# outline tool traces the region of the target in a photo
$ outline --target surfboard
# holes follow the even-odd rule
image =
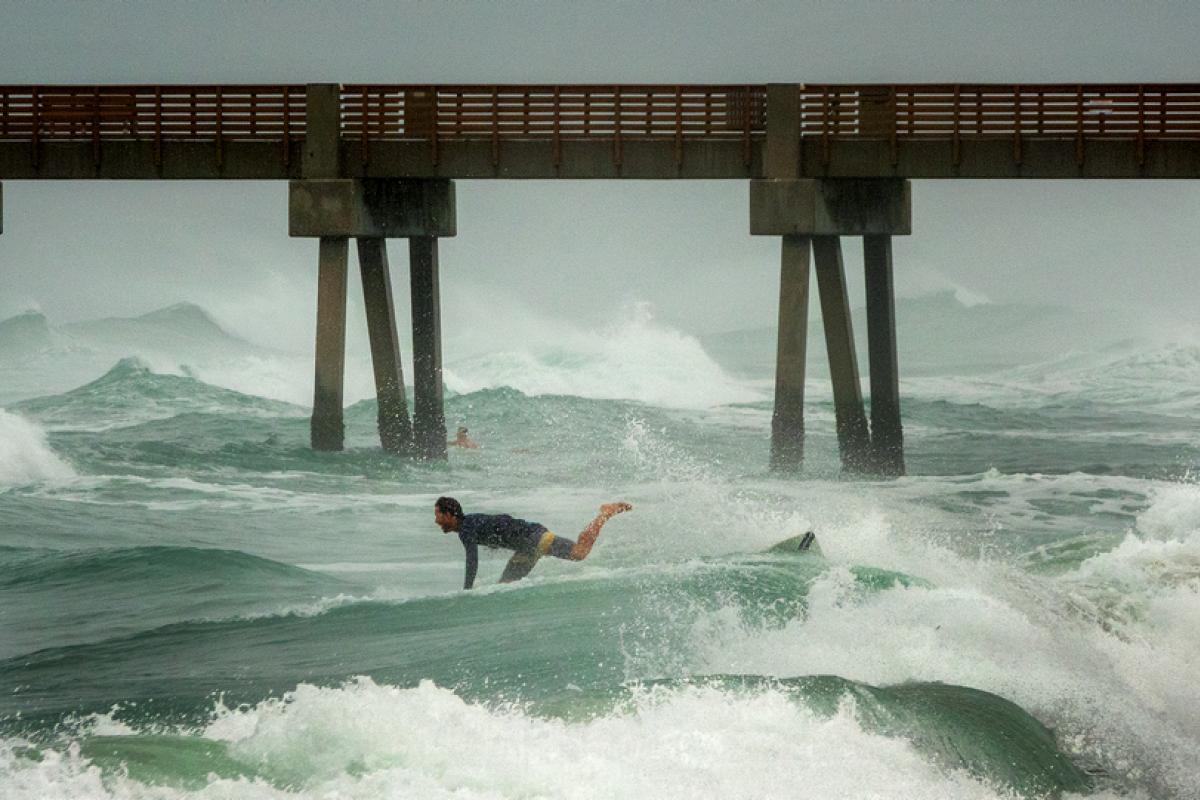
[[[767,552],[796,554],[800,553],[822,555],[817,543],[815,534],[811,531],[806,531],[805,533],[785,539],[769,548]]]

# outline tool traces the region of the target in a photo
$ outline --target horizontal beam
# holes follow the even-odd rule
[[[289,185],[289,235],[295,237],[357,237],[361,240],[410,237],[452,237],[456,235],[456,210],[454,184],[448,180],[357,179],[307,179],[291,181]]]
[[[1018,154],[1011,138],[975,140],[925,139],[900,142],[893,148],[888,140],[802,138],[800,177],[838,177],[934,179],[970,178],[1091,179],[1200,179],[1200,141],[1119,139],[1087,140],[1081,145],[1072,139],[1022,138]],[[342,173],[344,177],[514,179],[742,179],[762,177],[762,141],[751,142],[748,166],[742,142],[685,141],[678,148],[674,142],[622,142],[619,149],[613,141],[565,141],[558,143],[534,140],[449,142],[438,145],[436,161],[430,142],[393,141],[362,143],[342,141]],[[302,139],[288,143],[227,141],[223,143],[167,141],[158,150],[152,141],[42,142],[35,148],[29,143],[0,141],[0,180],[67,179],[227,179],[263,180],[300,178]]]
[[[752,235],[813,236],[821,242],[844,235],[907,235],[911,233],[911,183],[901,179],[827,179],[800,178],[751,180],[750,185],[750,231]]]

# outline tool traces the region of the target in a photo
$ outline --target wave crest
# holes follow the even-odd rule
[[[0,488],[66,480],[76,475],[74,469],[52,451],[47,442],[45,432],[35,424],[22,417],[0,409]]]
[[[444,373],[447,387],[461,394],[505,385],[529,395],[568,395],[597,399],[629,399],[655,405],[679,408],[701,408],[763,399],[758,392],[732,378],[711,358],[697,338],[656,322],[648,303],[638,303],[620,320],[601,331],[562,330],[552,343],[530,349],[497,351],[459,361]]]

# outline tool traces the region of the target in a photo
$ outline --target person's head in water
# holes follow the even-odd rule
[[[464,515],[461,504],[454,498],[442,496],[435,503],[435,522],[445,534],[457,530]]]
[[[457,430],[455,438],[447,443],[454,446],[470,449],[477,448],[479,445],[470,438],[467,426],[459,426]]]

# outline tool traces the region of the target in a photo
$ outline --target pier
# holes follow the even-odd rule
[[[801,470],[804,454],[804,378],[810,277],[815,274],[829,359],[842,468],[851,474],[902,475],[904,463],[891,237],[912,233],[912,179],[1200,179],[1200,84],[640,85],[295,85],[0,86],[0,180],[287,180],[290,236],[316,239],[317,284],[312,447],[321,450],[342,450],[347,277],[352,239],[361,272],[378,403],[380,441],[387,452],[426,459],[445,459],[438,241],[456,234],[456,179],[729,179],[748,183],[749,233],[780,241],[779,326],[770,464],[774,471]],[[846,236],[863,237],[871,411],[866,411],[854,343],[841,239]],[[407,239],[411,287],[414,398],[409,411],[389,270],[388,239]],[[3,186],[0,182],[0,234],[3,229]]]

